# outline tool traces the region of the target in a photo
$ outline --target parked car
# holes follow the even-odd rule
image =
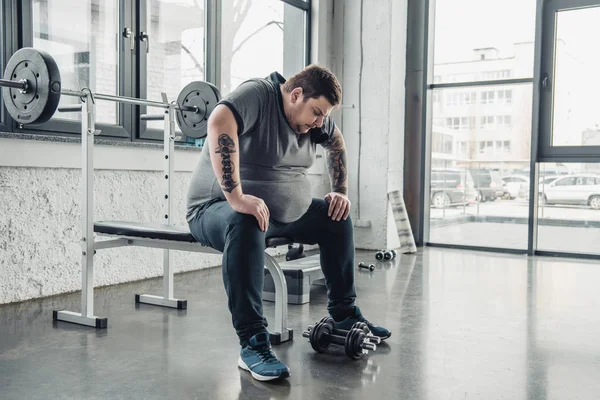
[[[518,197],[525,197],[526,190],[529,186],[529,177],[522,175],[509,175],[501,178],[504,183],[509,194],[510,199],[514,199]]]
[[[430,189],[431,194],[430,201],[431,206],[438,208],[467,204],[471,204],[476,201],[477,193],[474,189],[474,183],[469,171],[459,169],[435,168],[431,168]]]
[[[496,171],[480,168],[469,169],[475,185],[474,187],[478,194],[478,199],[480,202],[493,201],[504,196],[507,191],[504,183],[500,177],[499,173]]]
[[[549,183],[540,184],[539,193],[540,191],[540,200],[547,204],[587,205],[594,209],[600,209],[600,176],[589,174],[575,174],[559,177],[554,179]]]
[[[567,175],[561,175],[559,176],[555,175],[552,175],[548,176],[544,176],[539,178],[539,184],[538,191],[540,198],[545,187],[546,186],[560,177],[563,177]],[[529,201],[529,184],[524,188],[525,194],[525,199]]]

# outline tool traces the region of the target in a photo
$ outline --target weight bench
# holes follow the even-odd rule
[[[95,96],[89,91],[82,90],[82,104],[78,106],[59,107],[60,112],[81,112],[82,174],[82,235],[81,239],[82,257],[81,261],[82,273],[81,307],[80,313],[63,310],[54,310],[52,319],[99,328],[107,328],[107,318],[101,318],[94,315],[93,302],[93,288],[94,256],[97,250],[127,246],[138,246],[164,249],[163,258],[163,296],[140,294],[135,295],[136,302],[182,309],[187,308],[187,301],[173,298],[173,275],[171,250],[177,250],[219,254],[217,250],[202,245],[195,240],[188,230],[175,226],[171,222],[173,207],[171,200],[172,186],[174,143],[177,138],[175,130],[175,114],[179,105],[174,102],[169,103],[164,93],[162,106],[167,109],[162,115],[142,115],[141,120],[164,120],[164,175],[165,181],[163,207],[164,224],[150,224],[120,221],[110,221],[94,222],[93,215],[94,208],[93,201],[93,157],[94,137],[101,132],[95,129]],[[271,344],[277,344],[293,339],[293,331],[287,328],[287,285],[282,269],[271,255],[265,253],[265,265],[274,281],[275,287],[275,320],[271,335]],[[267,248],[290,244],[292,240],[281,237],[266,238]],[[141,105],[145,105],[147,101],[127,98],[119,98],[115,96],[113,101],[127,102]],[[201,89],[194,90],[200,98],[212,98],[215,94],[209,86],[208,94],[200,96]],[[94,235],[109,237],[109,239],[96,241]]]
[[[173,297],[173,273],[170,250],[191,251],[205,253],[221,254],[216,250],[198,243],[188,230],[174,226],[121,221],[103,221],[94,223],[94,232],[101,236],[112,238],[108,240],[94,242],[94,249],[97,250],[117,247],[132,246],[158,248],[164,249],[164,256],[163,295],[159,296],[147,294],[135,294],[135,302],[180,309],[187,309],[187,301]],[[292,339],[293,333],[292,329],[286,329],[287,321],[287,287],[283,271],[275,259],[265,252],[265,265],[273,279],[275,286],[275,317],[274,328],[271,334],[273,345]],[[102,328],[106,328],[108,318],[100,318],[93,315],[84,315],[68,311],[54,311],[54,319]],[[293,243],[291,239],[283,237],[273,237],[265,239],[267,248],[275,247]],[[93,286],[89,284],[81,296],[88,301],[88,306],[93,313]]]

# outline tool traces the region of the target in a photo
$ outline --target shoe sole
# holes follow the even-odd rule
[[[387,336],[383,337],[379,337],[381,341],[383,341],[389,338],[390,336],[391,338],[392,333],[390,332],[391,333]]]
[[[265,376],[257,374],[250,369],[240,357],[238,360],[238,366],[244,370],[250,372],[254,379],[261,381],[269,381],[288,377],[291,375],[287,372],[285,372],[278,376]]]

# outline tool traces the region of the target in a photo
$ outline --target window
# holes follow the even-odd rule
[[[216,84],[223,96],[242,81],[251,77],[263,77],[276,70],[286,77],[301,70],[309,60],[309,2],[274,0],[232,1],[204,0],[22,0],[19,31],[11,32],[22,37],[22,47],[30,46],[49,52],[58,63],[64,89],[78,89],[83,85],[98,93],[162,101],[162,93],[166,94],[168,101],[176,101],[181,89],[192,81],[203,80]],[[160,121],[140,121],[140,113],[157,114],[164,110],[100,100],[96,103],[98,128],[104,137],[114,137],[130,140],[162,140],[164,123]],[[40,125],[10,126],[9,130],[34,133],[79,134],[81,113],[57,113],[49,122]],[[61,105],[78,103],[80,99],[61,95]],[[16,1],[4,1],[1,11],[6,12]],[[183,138],[197,145],[202,144],[194,139]],[[11,21],[3,15],[2,22]]]
[[[453,154],[453,137],[452,135],[436,132],[435,132],[433,136],[432,149],[433,152],[445,154]]]
[[[495,117],[493,116],[482,116],[481,119],[481,127],[484,129],[488,129],[492,127],[495,123]]]
[[[510,104],[512,101],[512,90],[508,89],[510,90],[503,90],[497,91],[497,95],[498,103]]]
[[[484,104],[489,104],[494,103],[495,95],[495,91],[485,91],[481,93],[481,103]]]
[[[555,1],[545,11],[544,19],[545,29],[555,34],[548,39],[547,53],[542,62],[544,75],[548,80],[550,89],[542,93],[541,102],[543,112],[541,118],[542,145],[541,150],[545,159],[551,156],[560,156],[564,158],[572,158],[579,155],[595,157],[599,154],[600,146],[595,133],[600,125],[600,118],[595,107],[597,94],[600,89],[600,78],[597,72],[600,67],[600,60],[596,50],[599,42],[600,26],[597,22],[600,17],[600,3],[596,1],[582,2],[581,7],[589,3],[590,7],[580,8],[572,8],[567,1]]]
[[[152,0],[147,3],[145,26],[140,30],[149,36],[138,43],[143,67],[141,81],[146,83],[142,88],[141,97],[156,101],[161,101],[161,94],[165,93],[169,101],[176,100],[182,88],[186,86],[189,82],[206,80],[204,47],[205,41],[205,16],[204,1],[175,2],[168,0]],[[164,122],[160,121],[147,122],[146,129],[141,131],[141,137],[162,138]],[[148,110],[143,106],[142,112],[157,113],[162,111],[153,109]]]
[[[430,39],[433,43],[433,74],[442,77],[439,83],[463,82],[531,78],[533,74],[533,56],[536,8],[536,2],[531,0],[526,1],[512,0],[501,2],[485,2],[474,0],[436,0],[431,21],[435,21],[434,36]],[[507,31],[507,26],[518,27]],[[445,72],[453,67],[452,74]]]
[[[572,186],[576,185],[577,179],[576,177],[571,177],[569,178],[565,178],[559,179],[554,182],[554,186]]]
[[[131,41],[115,33],[122,31],[125,26],[132,27],[132,9],[125,9],[124,2],[119,0],[85,0],[74,2],[66,0],[31,0],[22,2],[22,28],[23,46],[30,46],[46,51],[56,60],[61,74],[62,88],[78,90],[86,87],[97,93],[112,95],[132,96],[134,87],[131,74],[132,50],[125,51],[125,46]],[[134,127],[131,122],[133,107],[106,101],[96,101],[96,125],[104,137],[134,138]],[[61,113],[57,112],[49,122],[41,125],[25,126],[14,130],[35,133],[39,132],[59,134],[71,133],[80,134],[81,113]],[[79,104],[79,98],[62,95],[60,105]]]
[[[306,14],[304,10],[278,0],[256,0],[252,2],[222,2],[223,22],[220,33],[221,49],[220,77],[222,94],[226,94],[233,90],[246,79],[257,77],[264,77],[275,71],[279,72],[286,78],[300,71],[307,64],[306,51]]]
[[[115,95],[119,94],[119,63],[117,43],[113,33],[119,31],[118,13],[119,7],[119,0],[83,0],[75,2],[64,0],[33,0],[32,8],[33,24],[33,47],[50,53],[56,61],[60,71],[63,88],[77,89],[88,86],[93,92]],[[98,123],[116,125],[118,121],[118,103],[99,101],[96,105]],[[81,116],[75,113],[60,114],[55,113],[53,120],[67,119],[79,121]],[[60,105],[79,104],[79,99],[75,97],[61,96]],[[67,21],[78,21],[74,24],[64,23]]]

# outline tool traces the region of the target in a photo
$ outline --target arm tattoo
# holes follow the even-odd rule
[[[348,194],[347,181],[348,176],[346,154],[343,140],[340,134],[336,132],[331,138],[330,140],[323,144],[327,152],[327,165],[333,189],[333,191],[346,195]]]
[[[217,149],[215,151],[216,154],[221,154],[221,161],[223,168],[223,173],[221,185],[222,189],[230,193],[239,185],[239,182],[235,182],[233,178],[235,167],[231,162],[230,154],[236,152],[234,142],[228,134],[221,134],[218,139]]]

